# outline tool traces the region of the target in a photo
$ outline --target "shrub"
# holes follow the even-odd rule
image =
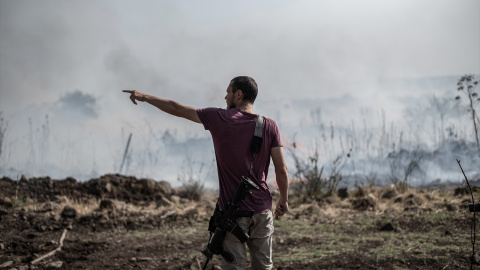
[[[340,155],[333,160],[331,175],[325,176],[324,173],[324,166],[319,166],[319,156],[317,146],[315,149],[314,153],[305,159],[301,158],[296,152],[296,145],[295,141],[292,145],[292,149],[290,149],[290,153],[294,161],[295,166],[295,170],[292,176],[291,186],[292,190],[299,198],[303,202],[305,202],[318,199],[320,196],[325,195],[329,196],[334,193],[343,177],[341,172],[349,155]]]
[[[202,171],[204,166],[203,162],[199,164],[198,170],[195,169],[196,163],[189,157],[187,157],[182,166],[182,170],[177,179],[179,181],[182,183],[183,190],[181,195],[191,200],[197,201],[201,200],[204,194],[205,189],[204,188],[204,183],[201,179]]]

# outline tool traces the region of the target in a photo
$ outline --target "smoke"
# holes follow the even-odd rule
[[[72,113],[76,114],[85,118],[97,118],[98,114],[96,106],[96,99],[92,95],[83,93],[79,90],[75,90],[74,92],[68,93],[60,98],[55,105],[59,104],[56,110],[56,114],[62,115],[65,113]],[[71,118],[71,116],[66,116],[67,118]]]
[[[225,107],[224,96],[229,80],[238,75],[251,75],[258,82],[260,90],[255,106],[255,112],[277,120],[287,146],[294,138],[308,147],[319,145],[324,163],[352,148],[356,166],[348,170],[359,172],[364,159],[366,173],[373,169],[374,156],[384,160],[394,147],[398,152],[401,140],[408,152],[415,148],[406,142],[419,142],[432,152],[448,139],[472,141],[471,127],[462,116],[445,118],[442,133],[437,111],[421,111],[408,115],[403,111],[429,107],[428,99],[435,95],[440,98],[449,96],[460,74],[480,72],[480,38],[471,33],[479,33],[478,1],[467,0],[456,3],[445,1],[347,1],[340,4],[336,1],[267,2],[245,1],[239,3],[156,1],[119,2],[115,1],[90,2],[78,1],[24,1],[0,1],[0,107],[8,124],[0,159],[0,173],[14,177],[18,174],[45,175],[60,178],[70,175],[82,179],[119,170],[128,137],[132,132],[132,140],[127,161],[126,174],[175,181],[186,154],[192,156],[191,164],[210,164],[214,156],[208,132],[201,126],[167,115],[144,103],[134,106],[121,89],[135,89],[197,107]],[[215,173],[204,178],[214,187]],[[450,128],[453,138],[444,131]]]

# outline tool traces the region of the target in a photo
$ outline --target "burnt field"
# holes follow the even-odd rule
[[[172,188],[168,183],[117,175],[106,175],[101,178],[79,183],[75,179],[55,180],[44,178],[23,179],[16,181],[6,178],[0,179],[0,269],[201,269],[206,258],[200,253],[208,241],[208,220],[214,209],[216,198],[215,194],[206,194],[198,201],[190,200],[191,196],[184,190]],[[275,221],[274,244],[274,269],[470,269],[472,215],[466,207],[471,198],[466,188],[432,189],[408,189],[401,192],[391,187],[373,187],[352,189],[304,203],[291,196],[290,212],[284,217]],[[219,257],[209,263],[208,269],[221,269]],[[473,195],[478,198],[480,191],[475,186]]]

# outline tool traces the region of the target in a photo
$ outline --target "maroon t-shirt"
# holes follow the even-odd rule
[[[259,190],[253,189],[251,194],[246,196],[240,205],[240,210],[253,210],[257,213],[261,213],[271,209],[272,205],[272,198],[268,186],[266,182],[270,161],[271,148],[282,146],[279,131],[276,123],[272,120],[264,117],[263,142],[260,151],[256,156],[254,161],[252,174],[250,177],[249,173],[252,157],[250,147],[253,136],[258,115],[247,113],[235,108],[227,110],[218,108],[206,108],[197,110],[198,115],[206,130],[209,130],[212,136],[215,152],[219,181],[219,206],[222,211],[228,201],[232,200],[241,180],[242,175],[248,177],[259,186]]]

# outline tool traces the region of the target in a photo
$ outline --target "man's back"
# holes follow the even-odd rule
[[[252,158],[252,154],[250,151],[250,145],[253,137],[257,115],[248,113],[236,108],[227,110],[215,108],[197,109],[198,115],[205,128],[211,132],[214,145],[220,186],[219,206],[222,210],[226,203],[233,198],[234,193],[240,182],[241,176],[249,176],[260,188],[260,190],[256,190],[244,200],[240,207],[241,210],[254,210],[257,214],[271,209],[272,200],[268,186],[266,183],[270,161],[270,151],[272,147],[282,146],[277,125],[273,120],[264,117],[263,143],[259,153],[255,157],[253,168],[252,175],[249,174]]]

